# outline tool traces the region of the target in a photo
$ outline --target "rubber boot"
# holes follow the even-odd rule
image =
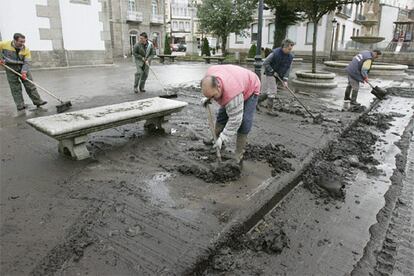
[[[345,93],[344,100],[351,100],[351,99],[350,97],[352,88],[351,85],[348,85],[346,88]]]
[[[238,133],[237,135],[236,144],[235,156],[235,160],[240,167],[242,167],[243,157],[245,152],[245,148],[247,143],[247,134],[242,134]]]
[[[272,94],[268,96],[267,101],[267,108],[270,112],[271,110],[272,112],[274,103],[275,97],[275,96],[276,95]]]
[[[352,90],[351,101],[351,105],[360,105],[357,101],[358,94],[358,90]]]

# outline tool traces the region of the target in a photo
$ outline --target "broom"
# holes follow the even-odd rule
[[[57,113],[61,113],[67,111],[72,105],[70,101],[65,101],[65,102],[60,99],[52,93],[46,89],[37,84],[31,80],[27,78],[26,80],[32,84],[39,88],[60,102],[62,104],[60,104],[56,106],[57,110]],[[2,64],[4,67],[17,75],[22,78],[22,75],[18,72],[14,70],[8,66],[4,64]]]

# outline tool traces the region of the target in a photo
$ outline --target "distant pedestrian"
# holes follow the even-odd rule
[[[145,92],[145,84],[148,77],[149,71],[149,66],[151,65],[151,61],[155,55],[155,50],[154,46],[148,39],[147,33],[141,33],[139,38],[139,42],[134,46],[133,53],[135,60],[137,71],[135,74],[134,89],[135,93],[141,92]]]
[[[215,100],[220,106],[217,117],[215,129],[217,140],[214,146],[221,149],[223,144],[227,142],[237,134],[236,139],[235,159],[237,163],[241,163],[244,153],[247,140],[247,136],[251,129],[258,99],[260,92],[260,80],[254,72],[238,66],[232,65],[216,65],[210,67],[201,82],[202,93],[206,97],[201,101],[204,106],[210,103],[211,99]]]
[[[22,83],[25,88],[26,92],[35,106],[39,107],[48,103],[41,98],[37,91],[36,86],[28,81],[28,79],[33,81],[33,78],[30,72],[29,64],[31,60],[31,52],[25,45],[25,36],[20,33],[15,33],[12,41],[0,41],[0,64],[4,64],[21,74],[21,77],[6,68],[6,74],[13,98],[18,111],[24,110],[26,107],[22,93]]]
[[[364,83],[368,82],[368,75],[371,68],[374,60],[382,54],[380,50],[375,50],[371,51],[364,51],[354,56],[352,60],[349,65],[345,69],[348,75],[348,84],[346,88],[345,93],[344,100],[349,100],[352,105],[361,105],[357,101],[358,94],[359,88],[359,83],[364,81]]]
[[[281,47],[275,49],[268,55],[263,64],[264,68],[264,74],[262,82],[262,93],[260,101],[264,101],[267,97],[268,102],[268,106],[270,109],[273,105],[273,101],[276,95],[277,91],[277,86],[278,80],[274,76],[279,77],[283,81],[285,86],[288,86],[288,80],[291,67],[293,60],[293,54],[291,53],[295,44],[292,40],[288,39],[284,39],[282,43]]]

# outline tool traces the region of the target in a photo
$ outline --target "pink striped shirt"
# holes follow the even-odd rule
[[[206,76],[215,76],[218,80],[222,88],[222,96],[216,100],[219,105],[225,107],[233,98],[242,93],[245,102],[252,94],[259,95],[260,91],[260,81],[255,73],[247,69],[243,68],[239,66],[231,65],[212,65],[207,71]]]

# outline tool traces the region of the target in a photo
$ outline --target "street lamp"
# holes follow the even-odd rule
[[[333,55],[332,57],[333,52],[334,42],[335,30],[337,25],[337,21],[336,18],[333,18],[332,23],[332,38],[331,43],[330,56],[330,60],[333,60]]]
[[[263,11],[263,0],[259,0],[258,12],[258,16],[257,45],[255,60],[255,72],[259,78],[260,79],[261,79],[261,75],[262,59],[261,55],[262,37],[262,31]]]

